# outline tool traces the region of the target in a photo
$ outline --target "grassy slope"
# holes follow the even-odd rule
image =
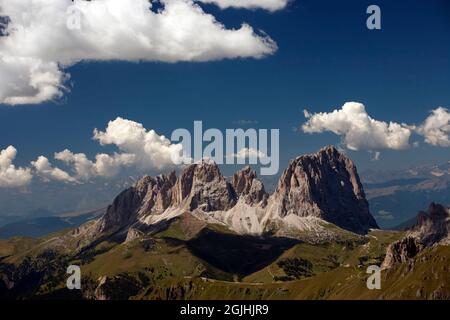
[[[397,232],[376,231],[371,232],[366,243],[362,244],[354,239],[347,239],[352,241],[330,244],[320,244],[314,245],[303,243],[298,244],[287,250],[277,259],[272,263],[264,268],[246,277],[240,282],[227,282],[210,279],[167,279],[159,284],[160,286],[149,295],[138,297],[152,299],[164,297],[168,289],[174,290],[179,287],[191,288],[183,298],[192,299],[336,299],[369,298],[381,293],[367,290],[365,282],[368,275],[364,272],[369,264],[379,264],[388,244],[400,238],[404,234]],[[316,275],[299,280],[283,282],[274,280],[275,277],[286,275],[283,269],[278,265],[279,261],[293,258],[301,258],[309,260],[313,266],[312,271]],[[363,295],[369,291],[369,296]]]
[[[112,276],[123,273],[136,273],[141,271],[153,273],[152,278],[160,279],[177,276],[199,276],[205,272],[220,278],[225,279],[229,278],[226,274],[212,267],[200,259],[191,254],[182,243],[157,239],[152,250],[145,250],[139,240],[124,244],[117,245],[107,252],[96,256],[94,261],[93,261],[82,267],[83,272],[95,279],[101,276]]]
[[[450,281],[449,274],[450,248],[441,246],[424,251],[415,260],[415,267],[412,273],[407,264],[403,264],[382,273],[382,290],[368,290],[366,286],[367,275],[364,267],[340,267],[313,277],[300,280],[280,283],[235,283],[204,279],[176,279],[162,281],[159,287],[150,294],[136,297],[145,299],[166,298],[168,290],[175,291],[178,287],[192,288],[179,298],[192,299],[337,299],[430,299],[435,298],[450,299]]]
[[[20,252],[24,252],[28,251],[37,245],[41,240],[30,238],[15,237],[7,240],[0,240],[0,257],[7,257],[19,254]]]
[[[96,280],[102,276],[115,276],[125,273],[137,278],[143,272],[150,280],[139,293],[131,298],[140,299],[332,299],[422,298],[443,297],[450,292],[449,266],[450,258],[450,247],[438,247],[425,250],[415,260],[413,269],[405,263],[382,273],[382,290],[367,290],[366,285],[367,275],[365,271],[368,265],[380,263],[388,244],[402,237],[404,233],[388,231],[372,231],[362,242],[360,237],[345,237],[335,244],[286,243],[238,236],[220,226],[207,226],[187,215],[173,221],[167,229],[144,240],[137,239],[131,242],[118,244],[113,242],[104,241],[91,249],[89,257],[75,257],[72,262],[82,264],[82,274]],[[10,262],[20,261],[25,256],[40,252],[47,242],[56,236],[52,235],[41,239],[17,238],[0,242],[0,256],[12,256],[3,260]],[[311,262],[313,276],[282,282],[276,280],[287,275],[279,263],[288,259],[303,259]],[[252,266],[261,266],[254,272],[248,273]],[[268,257],[268,253],[276,251],[277,255]],[[248,268],[245,264],[254,264]],[[215,256],[221,259],[211,259]]]
[[[72,252],[76,246],[65,238],[64,241],[58,240],[72,230],[64,230],[52,233],[44,237],[37,238],[21,237],[15,237],[5,240],[0,240],[0,256],[5,258],[1,261],[16,265],[23,261],[24,257],[34,257],[51,248],[61,253],[65,253]],[[59,244],[55,246],[55,242],[64,242],[64,245]]]

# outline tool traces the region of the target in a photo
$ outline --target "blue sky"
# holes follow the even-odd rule
[[[75,152],[83,152],[92,158],[97,152],[114,151],[113,147],[100,147],[97,141],[92,141],[92,129],[97,128],[103,130],[109,121],[119,116],[138,122],[160,134],[169,135],[176,128],[192,128],[193,120],[203,120],[204,127],[233,128],[237,120],[257,120],[256,128],[280,128],[281,140],[281,169],[285,166],[288,160],[299,154],[314,151],[327,144],[339,144],[340,137],[331,133],[307,134],[294,130],[304,123],[303,108],[313,112],[327,112],[340,107],[347,101],[363,102],[369,115],[377,120],[413,124],[420,124],[428,115],[431,109],[450,106],[450,4],[444,0],[420,1],[376,1],[382,12],[382,30],[370,31],[366,28],[366,9],[373,1],[350,0],[340,1],[296,0],[283,10],[271,13],[261,10],[219,9],[211,5],[203,5],[204,10],[212,14],[228,28],[237,27],[244,21],[257,30],[263,30],[277,43],[278,49],[273,55],[259,59],[234,59],[210,62],[185,62],[168,64],[163,62],[132,63],[124,62],[82,62],[67,69],[71,76],[71,89],[61,99],[34,105],[10,106],[0,104],[0,150],[14,144],[18,151],[16,165],[26,166],[40,154],[52,159],[54,152],[67,148]],[[361,170],[369,168],[399,168],[422,163],[442,163],[449,159],[449,148],[431,146],[421,143],[420,147],[403,150],[383,150],[380,160],[371,162],[367,151],[349,152]],[[424,141],[414,135],[410,141]]]

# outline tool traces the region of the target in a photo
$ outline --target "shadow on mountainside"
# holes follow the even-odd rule
[[[245,276],[255,272],[265,267],[273,262],[288,249],[301,242],[293,239],[281,238],[267,238],[220,233],[209,229],[203,229],[196,237],[186,242],[187,248],[196,256],[202,259],[211,265],[223,271],[241,276]]]

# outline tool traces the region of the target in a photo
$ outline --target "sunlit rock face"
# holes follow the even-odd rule
[[[299,156],[291,162],[280,178],[275,192],[271,195],[266,192],[263,183],[258,179],[254,170],[247,166],[233,175],[229,181],[222,175],[218,166],[213,161],[205,160],[185,167],[177,177],[175,172],[155,177],[144,176],[132,187],[118,195],[100,222],[100,232],[112,232],[133,227],[137,229],[167,221],[184,213],[190,213],[209,223],[219,223],[241,234],[261,235],[268,232],[283,236],[296,237],[296,233],[306,231],[315,233],[318,237],[327,230],[324,226],[331,223],[343,229],[364,235],[370,228],[377,228],[377,224],[369,211],[368,204],[355,166],[349,158],[333,147],[326,147],[313,154]]]
[[[371,228],[379,228],[369,211],[369,207],[355,166],[349,158],[333,147],[327,147],[314,154],[300,156],[291,162],[280,178],[277,188],[270,201],[277,203],[276,209],[279,216],[284,217],[292,215],[303,217],[314,216],[334,224],[344,229],[359,233],[366,233]]]

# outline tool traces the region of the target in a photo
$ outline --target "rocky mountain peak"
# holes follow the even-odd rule
[[[217,164],[211,161],[200,161],[202,162],[187,166],[182,172],[174,188],[173,198],[174,204],[180,204],[187,201],[188,209],[192,211],[199,208],[206,212],[223,210],[227,210],[233,207],[237,200],[237,195],[229,182],[223,177]]]
[[[432,223],[440,223],[447,218],[448,218],[448,209],[446,209],[443,205],[432,202],[429,206],[427,210],[428,211],[420,211],[417,217],[417,222],[415,226],[415,228],[417,228],[425,225],[431,222]]]
[[[419,241],[427,246],[428,246],[440,241],[446,241],[450,242],[449,234],[450,224],[450,214],[448,209],[441,205],[432,202],[426,212],[422,211],[418,214],[417,218],[417,222],[409,234],[421,240]]]
[[[98,232],[113,232],[129,224],[136,219],[136,213],[141,203],[144,194],[143,190],[144,186],[140,185],[141,189],[137,189],[133,187],[127,189],[121,193],[114,199],[112,204],[108,206],[105,214],[99,221]]]
[[[172,196],[171,189],[176,181],[176,175],[174,171],[167,175],[162,175],[155,177],[145,176],[137,181],[133,187],[129,188],[118,195],[107,209],[106,214],[101,218],[100,232],[111,232],[117,230],[134,222],[138,215],[148,214],[157,211],[164,211],[170,205]]]
[[[143,198],[141,207],[139,211],[139,215],[144,215],[156,212],[162,212],[166,209],[171,205],[172,197],[172,188],[176,182],[176,174],[173,170],[170,174],[166,175],[160,175],[154,178],[148,176],[146,180],[147,186],[145,197]]]
[[[388,269],[398,263],[406,262],[410,259],[414,258],[423,248],[423,246],[418,239],[408,236],[404,238],[389,245],[387,249],[385,258],[381,266],[382,269]]]
[[[371,228],[377,228],[377,224],[370,213],[367,201],[355,166],[349,158],[331,145],[320,150],[316,153],[300,156],[291,162],[280,178],[274,197],[279,202],[278,214],[283,217],[293,214],[301,217],[312,216],[321,218],[345,229],[359,233],[365,233]]]
[[[235,190],[237,194],[248,193],[251,187],[253,180],[256,179],[256,171],[252,170],[250,166],[246,166],[241,170],[237,171],[233,176],[232,179],[232,183]]]
[[[450,245],[450,237],[449,233],[450,227],[450,210],[439,204],[431,203],[427,211],[421,211],[417,216],[417,223],[407,234],[404,238],[391,244],[387,249],[386,257],[382,265],[382,269],[389,269],[397,263],[405,262],[414,257],[425,248],[437,244]]]
[[[234,174],[232,178],[232,185],[235,191],[238,196],[244,197],[246,203],[250,205],[254,205],[259,203],[263,206],[267,205],[268,194],[265,190],[264,185],[257,177],[256,172],[252,170],[250,166],[246,166],[246,167],[239,171]]]
[[[187,166],[182,170],[177,178],[175,172],[155,177],[145,176],[132,187],[119,194],[108,209],[101,221],[101,231],[113,232],[122,228],[154,224],[187,212],[200,215],[205,220],[213,219],[242,232],[262,233],[268,228],[275,226],[281,230],[286,227],[291,230],[293,225],[303,230],[311,223],[317,224],[319,220],[328,221],[344,229],[358,233],[365,233],[371,228],[377,228],[376,222],[370,214],[367,201],[354,164],[349,158],[331,146],[321,149],[316,153],[297,157],[289,165],[280,178],[275,192],[270,196],[265,190],[263,183],[258,179],[254,170],[247,166],[233,175],[230,182],[225,179],[216,163],[207,159]]]

